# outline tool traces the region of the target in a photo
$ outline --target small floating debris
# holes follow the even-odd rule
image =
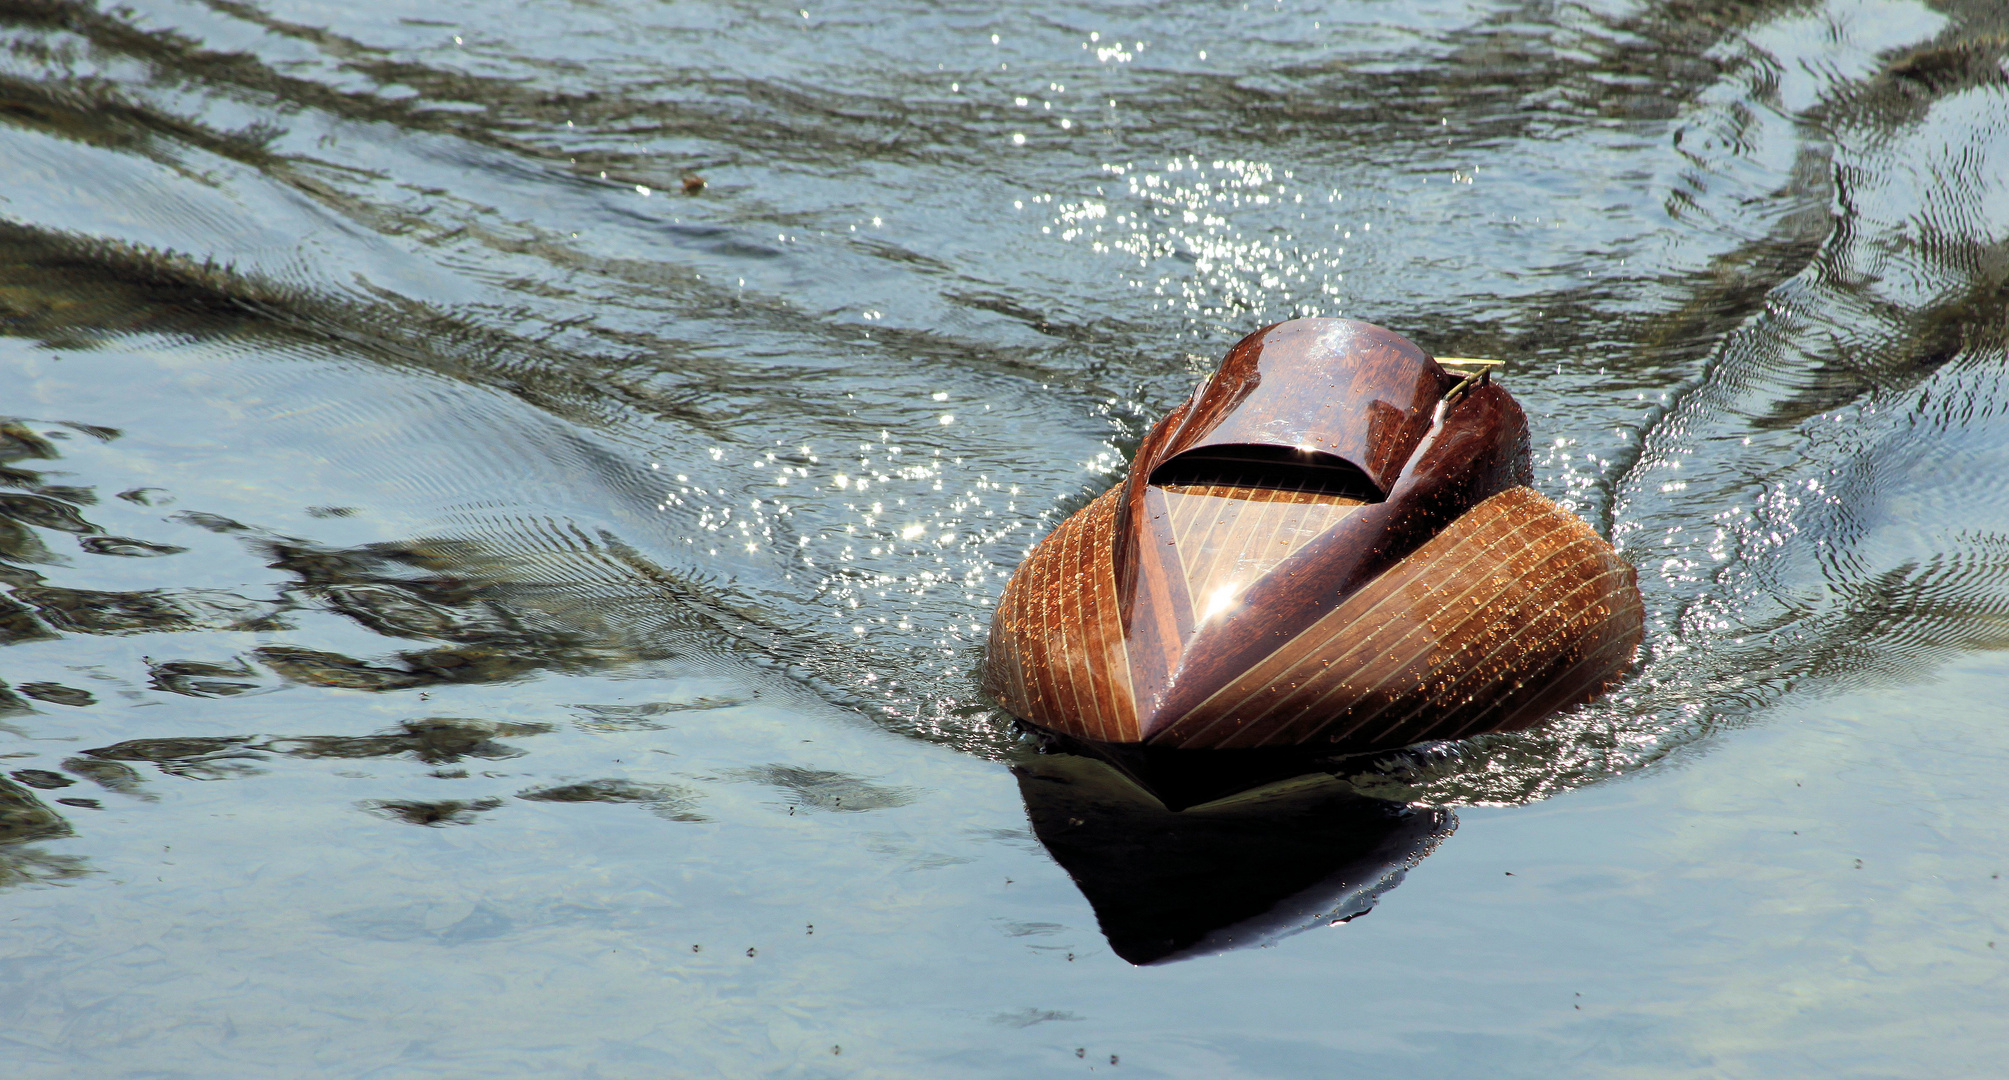
[[[707,183],[701,176],[693,172],[685,172],[681,179],[683,191],[688,195],[694,196],[705,190]]]

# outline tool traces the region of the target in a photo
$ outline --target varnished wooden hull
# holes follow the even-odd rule
[[[1457,380],[1405,339],[1379,328],[1342,320],[1298,320],[1262,330],[1235,347],[1219,373],[1148,434],[1127,479],[1070,518],[1038,545],[1008,583],[992,624],[985,688],[1011,713],[1042,728],[1088,742],[1196,749],[1308,748],[1345,754],[1526,727],[1602,691],[1629,666],[1642,635],[1643,611],[1633,571],[1589,526],[1529,488],[1526,419],[1502,388]]]

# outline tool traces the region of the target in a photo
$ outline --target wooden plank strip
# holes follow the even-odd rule
[[[1374,741],[1381,741],[1408,727],[1404,743],[1440,737],[1434,733],[1456,722],[1461,730],[1492,709],[1541,668],[1553,666],[1557,657],[1576,654],[1579,638],[1570,632],[1574,618],[1603,586],[1601,576],[1583,577],[1577,556],[1595,557],[1595,549],[1580,537],[1550,562],[1551,570],[1541,581],[1525,578],[1495,606],[1477,616],[1494,625],[1507,624],[1512,630],[1496,639],[1482,658],[1460,658],[1460,675],[1428,695],[1407,703],[1410,708],[1393,718],[1373,717],[1384,722]],[[1531,633],[1544,647],[1521,652],[1522,657],[1537,657],[1532,663],[1494,665],[1505,654],[1509,660],[1520,658],[1508,652],[1530,639]],[[1539,611],[1528,611],[1528,600],[1548,596],[1553,600]],[[1416,718],[1427,708],[1435,714],[1419,723]]]
[[[1636,654],[1643,637],[1643,620],[1643,614],[1630,616],[1615,612],[1608,620],[1603,643],[1556,678],[1543,692],[1517,707],[1492,726],[1492,730],[1509,731],[1525,728],[1541,721],[1558,709],[1593,699],[1605,691],[1617,680]]]
[[[1139,584],[1125,622],[1127,651],[1140,731],[1147,715],[1153,714],[1179,664],[1187,635],[1191,632],[1193,616],[1184,573],[1173,539],[1170,507],[1160,491],[1147,488],[1145,502],[1152,509],[1146,520],[1148,528],[1139,539]]]
[[[1022,598],[1024,589],[1020,589],[1010,598],[1014,611],[1007,636],[1009,652],[1008,676],[1017,706],[1016,715],[1032,717],[1034,697],[1027,684],[1025,651],[1023,645],[1027,629],[1024,622]]]
[[[1514,585],[1490,573],[1500,559],[1537,559],[1560,529],[1539,521],[1518,521],[1507,531],[1490,536],[1482,532],[1448,548],[1440,560],[1421,560],[1400,569],[1408,581],[1392,582],[1405,602],[1395,616],[1371,630],[1364,639],[1308,680],[1308,691],[1325,690],[1305,702],[1300,695],[1295,716],[1270,728],[1274,734],[1258,744],[1309,738],[1339,715],[1345,715],[1351,731],[1359,729],[1405,697],[1419,693],[1427,681],[1425,660],[1461,627],[1470,627],[1498,597]],[[1449,570],[1442,563],[1461,558],[1459,565]],[[1448,632],[1438,620],[1456,620]],[[1390,690],[1396,682],[1416,684]],[[1514,518],[1505,514],[1492,526]]]
[[[1235,528],[1225,542],[1221,581],[1237,595],[1256,578],[1265,539],[1273,538],[1277,524],[1277,516],[1288,507],[1288,492],[1275,488],[1252,489],[1241,498],[1243,509]]]
[[[1596,622],[1578,634],[1579,655],[1560,671],[1546,677],[1543,689],[1514,704],[1505,699],[1478,713],[1452,737],[1463,737],[1464,733],[1484,726],[1489,730],[1513,730],[1540,720],[1555,709],[1584,700],[1601,690],[1621,657],[1631,658],[1643,637],[1643,612],[1633,568],[1614,557],[1611,570],[1599,576],[1605,592],[1600,601],[1586,610],[1596,614]],[[1497,707],[1503,714],[1497,722],[1486,724],[1487,715]]]
[[[1477,583],[1462,600],[1470,609],[1463,613],[1450,613],[1457,621],[1447,628],[1432,627],[1427,620],[1445,615],[1452,605],[1444,605],[1419,622],[1405,639],[1412,651],[1383,684],[1369,689],[1364,698],[1380,693],[1396,674],[1415,675],[1418,664],[1433,651],[1448,654],[1444,662],[1425,666],[1462,672],[1464,677],[1477,678],[1484,672],[1486,660],[1498,654],[1500,635],[1527,628],[1524,608],[1552,588],[1566,588],[1578,555],[1589,553],[1591,543],[1602,543],[1592,534],[1580,534],[1564,525],[1529,543],[1513,557],[1503,559],[1495,546],[1469,571]],[[1363,712],[1349,716],[1353,731],[1367,730],[1379,720],[1384,736],[1425,706],[1448,707],[1456,697],[1455,680],[1426,694],[1421,687],[1408,694],[1389,694]],[[1472,655],[1487,636],[1496,639],[1484,658]],[[1402,710],[1393,721],[1384,719],[1391,710]]]
[[[1257,489],[1249,492],[1249,497],[1224,499],[1235,508],[1234,515],[1224,528],[1216,530],[1217,554],[1204,580],[1195,580],[1193,589],[1202,606],[1200,622],[1208,622],[1234,601],[1253,578],[1250,563],[1251,551],[1262,535],[1272,529],[1274,489]]]
[[[1244,507],[1243,503],[1219,489],[1238,485],[1218,485],[1208,491],[1210,507],[1195,524],[1204,527],[1197,533],[1201,542],[1196,548],[1188,575],[1188,588],[1195,607],[1195,624],[1199,625],[1208,622],[1208,612],[1214,599],[1210,585],[1218,574],[1224,550]]]
[[[1587,666],[1611,645],[1610,634],[1600,634],[1611,620],[1609,608],[1585,606],[1572,613],[1567,630],[1571,647],[1556,652],[1555,657],[1538,679],[1530,679],[1501,693],[1473,697],[1467,718],[1447,738],[1468,730],[1494,730],[1510,719],[1527,701],[1551,695],[1559,697],[1558,704],[1574,699],[1598,673]],[[1584,583],[1583,590],[1605,596],[1625,575],[1620,568],[1615,567]]]
[[[1137,728],[1127,649],[1112,566],[1117,491],[1111,490],[1066,521],[1036,547],[1007,588],[998,617],[1012,643],[992,663],[1010,666],[1025,683],[1023,716],[1048,728],[1099,741],[1135,740]]]
[[[1309,492],[1295,492],[1296,497],[1287,502],[1285,512],[1281,515],[1271,541],[1265,546],[1263,558],[1258,567],[1261,576],[1267,576],[1325,527],[1328,516],[1326,512],[1327,504],[1314,498],[1308,498]]]
[[[1058,643],[1055,670],[1062,692],[1061,707],[1074,724],[1093,733],[1091,737],[1101,738],[1091,679],[1086,678],[1086,653],[1081,616],[1079,570],[1081,526],[1079,514],[1068,518],[1055,533],[1060,540],[1047,590],[1058,600],[1052,606],[1059,616],[1053,630]]]
[[[1449,598],[1432,612],[1431,619],[1447,617],[1458,620],[1452,628],[1474,625],[1484,613],[1489,584],[1495,590],[1511,584],[1511,579],[1497,573],[1498,567],[1537,560],[1543,552],[1552,552],[1557,541],[1567,539],[1572,521],[1565,516],[1526,512],[1531,508],[1520,500],[1504,500],[1494,508],[1498,514],[1489,524],[1498,535],[1481,543],[1477,535],[1455,573],[1455,582],[1461,586],[1457,595]],[[1344,713],[1346,728],[1326,731],[1331,741],[1350,739],[1394,702],[1385,697],[1376,705],[1370,696],[1384,690],[1388,681],[1402,670],[1394,667],[1375,685],[1354,684],[1354,701],[1336,709],[1330,701],[1321,704],[1336,717]],[[1406,571],[1419,575],[1439,576],[1443,572],[1419,550],[1416,562]],[[1425,619],[1410,628],[1435,633],[1442,628]],[[1531,499],[1540,499],[1531,491],[1526,492]],[[1510,523],[1506,532],[1497,531]]]
[[[1013,608],[1014,643],[1018,656],[1021,679],[1025,685],[1025,717],[1037,721],[1046,713],[1042,700],[1042,689],[1038,676],[1038,638],[1041,630],[1033,606],[1034,586],[1040,574],[1033,558],[1040,553],[1037,545],[1008,585],[1009,599]]]
[[[1516,616],[1514,630],[1497,642],[1489,655],[1474,666],[1479,670],[1496,669],[1506,674],[1488,684],[1476,685],[1469,678],[1450,692],[1458,711],[1429,725],[1432,731],[1454,718],[1462,726],[1485,723],[1485,716],[1527,697],[1536,666],[1559,670],[1565,662],[1573,662],[1585,653],[1589,634],[1601,622],[1608,607],[1602,603],[1615,585],[1622,585],[1631,572],[1593,537],[1583,545],[1583,556],[1564,581],[1543,591],[1549,602],[1543,610]],[[1498,663],[1504,657],[1511,658],[1517,649],[1525,656],[1546,658],[1522,663]]]
[[[998,612],[993,620],[989,641],[990,659],[986,671],[989,688],[1007,710],[1018,716],[1031,716],[1029,699],[1025,686],[1022,651],[1020,647],[1023,631],[1017,613],[1018,601],[1023,592],[1022,578],[1016,575],[1007,583],[1000,600]]]
[[[1494,587],[1434,598],[1404,590],[1403,603],[1429,631],[1425,647],[1384,653],[1397,641],[1379,640],[1364,674],[1380,673],[1379,686],[1363,686],[1356,671],[1340,680],[1365,712],[1347,716],[1348,726],[1331,736],[1370,746],[1406,744],[1428,738],[1453,737],[1539,719],[1556,706],[1578,700],[1636,647],[1641,613],[1632,570],[1587,526],[1531,491],[1521,500],[1524,520],[1549,519],[1556,526],[1508,553],[1496,528],[1474,536],[1502,572],[1486,571],[1482,579]],[[1301,741],[1320,733],[1301,725],[1351,711],[1329,707],[1305,710],[1268,742]],[[1256,740],[1251,736],[1209,739],[1209,745],[1248,745]],[[1630,627],[1633,639],[1605,646],[1607,638]],[[1313,675],[1310,687],[1294,687],[1294,697],[1326,680]],[[1440,621],[1447,616],[1461,620],[1448,629]],[[1540,712],[1522,707],[1533,695]],[[1332,664],[1332,670],[1359,666],[1357,662]],[[1402,637],[1411,638],[1419,626],[1411,624]],[[1508,707],[1511,717],[1488,719]],[[1436,591],[1442,594],[1441,558]],[[1550,689],[1550,679],[1570,680]],[[1461,576],[1472,577],[1474,568],[1468,565]]]
[[[1211,534],[1222,522],[1223,513],[1232,514],[1236,508],[1223,502],[1212,484],[1177,492],[1167,492],[1168,501],[1173,507],[1175,547],[1190,596],[1193,587],[1192,583],[1202,571]]]
[[[1192,525],[1192,520],[1199,504],[1195,501],[1197,493],[1189,486],[1182,485],[1177,487],[1149,487],[1146,492],[1157,492],[1165,501],[1168,512],[1168,520],[1176,543],[1181,546],[1185,544]]]
[[[1027,613],[1027,632],[1023,639],[1027,653],[1027,673],[1034,690],[1034,721],[1048,724],[1062,715],[1056,677],[1053,667],[1052,605],[1051,564],[1055,549],[1055,534],[1050,533],[1036,548],[1025,564],[1027,586],[1023,599]]]
[[[1266,575],[1282,560],[1276,549],[1291,543],[1305,514],[1306,504],[1295,497],[1303,493],[1287,489],[1273,489],[1273,495],[1259,506],[1258,521],[1252,522],[1236,564],[1236,578],[1245,586]]]
[[[1427,598],[1431,585],[1415,590],[1415,569],[1420,565],[1439,564],[1432,578],[1444,582],[1462,567],[1440,565],[1458,557],[1468,563],[1483,557],[1484,543],[1507,527],[1508,517],[1495,506],[1462,527],[1456,526],[1367,586],[1171,726],[1163,734],[1176,738],[1176,745],[1212,745],[1221,735],[1214,727],[1248,707],[1250,700],[1270,686],[1310,674],[1312,664],[1329,671],[1341,688],[1361,670],[1365,650],[1381,646],[1384,635],[1395,630],[1407,606]],[[1341,648],[1334,642],[1365,625],[1367,631],[1349,647]],[[1321,680],[1319,685],[1304,688],[1312,694],[1331,684]]]
[[[1119,741],[1134,741],[1139,737],[1136,706],[1112,560],[1103,553],[1112,550],[1117,540],[1115,533],[1115,503],[1112,499],[1090,520],[1094,530],[1095,550],[1092,569],[1097,627],[1101,644],[1099,669],[1105,673],[1109,711],[1110,738]]]
[[[984,666],[981,687],[1004,709],[1016,716],[1024,716],[1023,702],[1016,685],[1017,664],[1013,649],[1014,632],[1009,622],[1005,607],[1014,591],[1009,581],[1000,596],[1000,602],[988,628]]]
[[[1104,579],[1108,580],[1113,591],[1113,575],[1110,569],[1107,515],[1101,502],[1090,504],[1082,514],[1080,554],[1077,564],[1077,583],[1082,611],[1083,649],[1082,659],[1093,693],[1096,722],[1104,733],[1104,741],[1120,738],[1114,667],[1109,662],[1109,628],[1114,620],[1102,605]]]

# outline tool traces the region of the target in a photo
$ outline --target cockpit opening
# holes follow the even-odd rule
[[[1177,455],[1154,470],[1147,483],[1160,487],[1226,487],[1279,490],[1368,502],[1382,502],[1386,495],[1359,467],[1338,456],[1316,450],[1290,446],[1255,444],[1232,444],[1201,447]]]

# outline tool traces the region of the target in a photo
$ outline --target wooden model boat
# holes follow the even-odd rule
[[[1124,481],[1069,518],[1037,545],[1007,584],[991,626],[984,686],[1012,714],[1047,732],[1117,752],[1295,747],[1335,755],[1528,727],[1600,693],[1629,667],[1644,630],[1635,571],[1585,523],[1532,489],[1528,423],[1518,404],[1482,370],[1461,378],[1397,333],[1350,319],[1298,319],[1270,326],[1243,339],[1191,398],[1148,432]]]

